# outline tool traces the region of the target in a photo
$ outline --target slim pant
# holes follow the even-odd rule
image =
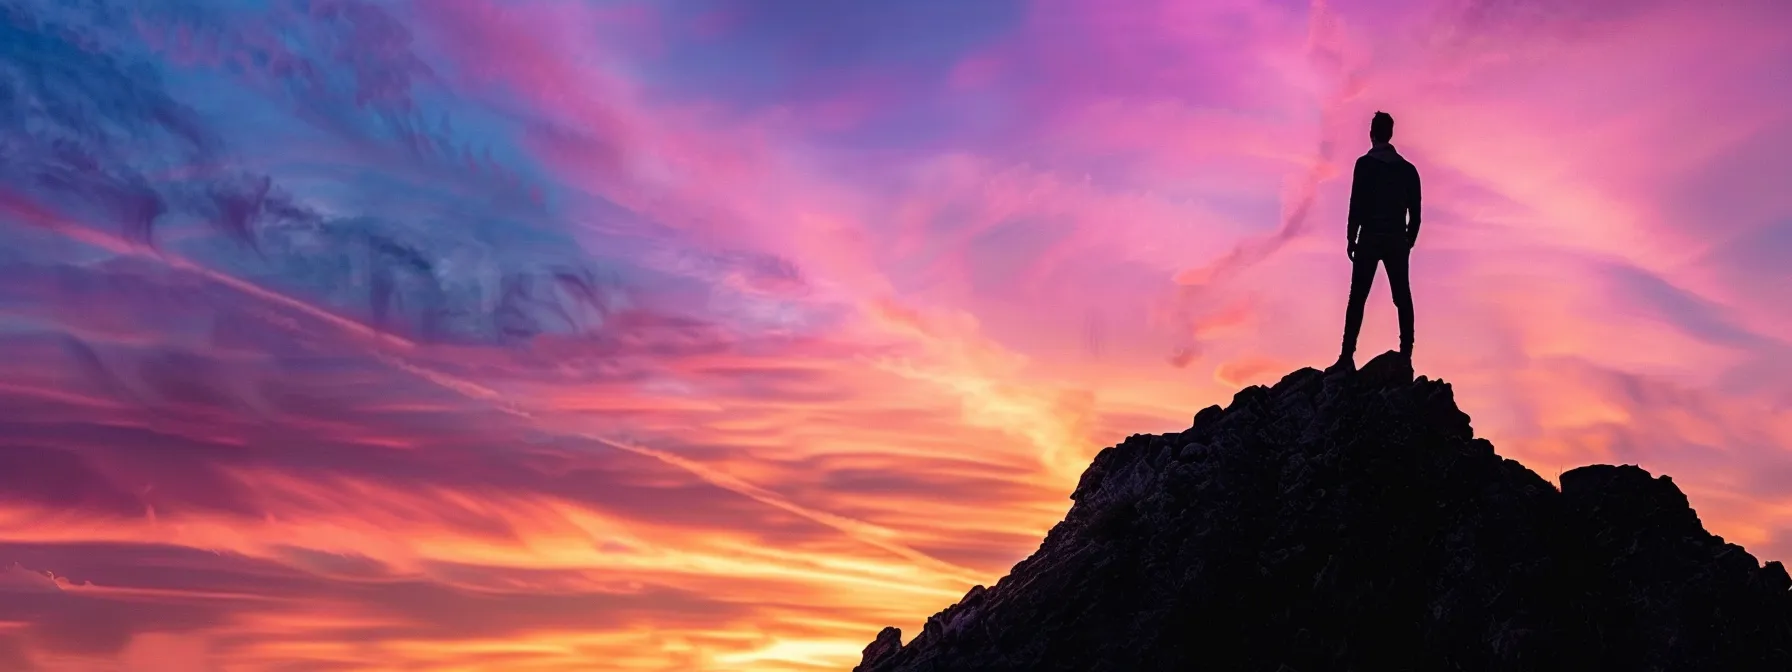
[[[1399,320],[1401,352],[1411,354],[1414,326],[1413,308],[1409,280],[1408,258],[1410,249],[1403,241],[1361,240],[1354,260],[1342,347],[1342,356],[1354,356],[1366,302],[1374,281],[1378,263],[1385,266]]]

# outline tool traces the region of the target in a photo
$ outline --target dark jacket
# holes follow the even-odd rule
[[[1397,153],[1392,144],[1380,144],[1356,161],[1349,204],[1348,233],[1352,242],[1367,239],[1404,242],[1408,247],[1416,241],[1421,221],[1420,210],[1421,201],[1420,182],[1416,168]]]

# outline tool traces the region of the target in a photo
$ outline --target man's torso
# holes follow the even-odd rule
[[[1390,237],[1404,239],[1406,232],[1406,215],[1408,206],[1413,200],[1411,190],[1415,188],[1414,169],[1404,158],[1390,151],[1372,151],[1357,160],[1356,180],[1365,183],[1357,185],[1357,197],[1365,201],[1357,205],[1361,214],[1361,237]]]

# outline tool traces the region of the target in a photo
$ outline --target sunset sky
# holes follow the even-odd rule
[[[406,0],[0,0],[0,672],[79,670],[847,670],[884,625],[915,635],[924,619],[1034,551],[1093,453],[1132,434],[1183,430],[1200,407],[1336,357],[1349,278],[1343,238],[1349,172],[1376,109],[1396,117],[1395,145],[1422,171],[1427,221],[1413,257],[1419,373],[1449,380],[1479,434],[1547,478],[1588,462],[1634,463],[1676,479],[1711,530],[1767,559],[1792,557],[1792,39],[1792,4],[1781,0]],[[1397,345],[1393,309],[1378,277],[1358,360]]]

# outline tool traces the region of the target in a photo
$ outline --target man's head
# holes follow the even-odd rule
[[[1390,114],[1379,111],[1372,118],[1370,130],[1370,137],[1373,143],[1386,143],[1392,140],[1394,121]]]

